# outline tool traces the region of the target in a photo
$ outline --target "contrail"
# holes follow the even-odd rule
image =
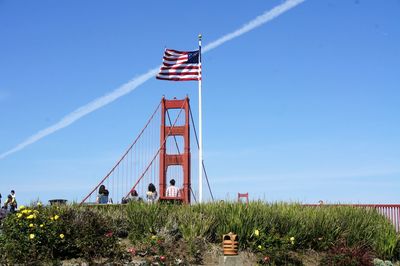
[[[42,130],[31,136],[24,141],[13,148],[1,154],[0,155],[1,160],[9,155],[21,150],[47,136],[57,131],[70,125],[84,116],[102,107],[131,92],[139,86],[155,76],[158,72],[159,66],[156,67],[143,74],[134,78],[128,82],[122,85],[110,93],[100,97],[75,110],[61,119],[53,125]],[[205,53],[220,46],[225,43],[246,33],[268,22],[296,6],[305,1],[306,0],[288,0],[283,3],[267,11],[249,22],[240,28],[223,36],[216,40],[204,46],[202,52]]]
[[[40,131],[30,137],[10,150],[0,155],[0,159],[4,158],[11,154],[21,150],[26,147],[51,134],[61,129],[66,127],[88,114],[106,105],[127,94],[157,74],[160,68],[158,67],[148,71],[148,72],[139,76],[124,84],[110,93],[98,98],[79,108],[64,117],[59,121],[55,124]]]
[[[206,52],[213,49],[218,47],[226,42],[238,37],[268,22],[296,6],[305,1],[306,0],[287,0],[282,4],[275,7],[261,15],[252,20],[240,28],[208,44],[202,49],[202,52]]]

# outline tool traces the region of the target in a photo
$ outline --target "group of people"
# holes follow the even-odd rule
[[[175,186],[176,182],[174,179],[171,179],[169,183],[171,184],[167,187],[167,189],[165,195],[167,197],[176,198],[181,196],[180,190],[179,188]],[[158,194],[154,185],[155,184],[150,183],[148,187],[148,190],[146,194],[146,198],[148,202],[152,203],[156,201],[158,197]]]
[[[10,193],[7,197],[6,202],[5,200],[3,207],[2,205],[2,209],[7,211],[8,212],[15,212],[17,208],[17,204],[15,191],[13,190],[12,189]],[[0,206],[1,204],[2,196],[0,192]]]
[[[99,204],[103,204],[112,203],[112,199],[110,198],[109,197],[109,191],[105,188],[104,184],[99,187],[99,190],[96,202]],[[181,196],[180,193],[180,189],[175,186],[176,182],[173,178],[169,181],[170,185],[167,188],[165,197],[169,197],[176,198]],[[158,194],[155,186],[152,182],[148,186],[148,190],[146,193],[146,200],[148,203],[152,203],[156,202],[158,198]],[[139,201],[143,201],[143,199],[139,196],[137,191],[136,190],[132,190],[128,196],[129,197],[126,197],[122,198],[121,203],[124,204],[131,202]]]

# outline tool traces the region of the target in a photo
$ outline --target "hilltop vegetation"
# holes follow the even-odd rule
[[[0,257],[2,263],[13,263],[34,264],[46,262],[55,263],[74,258],[103,263],[107,261],[126,263],[139,259],[151,263],[174,265],[201,264],[210,256],[216,257],[222,253],[221,249],[215,247],[221,244],[223,234],[233,232],[239,235],[239,249],[242,253],[251,254],[253,260],[261,264],[274,265],[304,265],[303,254],[318,253],[316,264],[327,265],[371,265],[374,258],[393,260],[399,259],[400,243],[399,238],[390,222],[373,210],[343,206],[337,207],[330,206],[308,207],[296,204],[252,202],[248,205],[233,203],[218,203],[200,204],[191,206],[180,205],[133,203],[126,205],[40,207],[36,206],[24,208],[17,213],[8,216],[2,223],[0,237]]]

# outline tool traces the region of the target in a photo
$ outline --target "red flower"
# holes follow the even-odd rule
[[[108,232],[104,235],[107,237],[112,237],[113,236],[113,232],[111,231]]]
[[[128,250],[129,254],[130,252],[132,256],[135,256],[136,254],[136,249],[134,248],[129,248]]]
[[[157,244],[162,244],[162,240],[158,239],[160,240],[157,240]]]
[[[270,261],[270,257],[269,256],[265,256],[263,259],[264,264],[265,263],[269,263]]]
[[[160,256],[160,260],[161,262],[165,262],[166,258],[165,256]]]

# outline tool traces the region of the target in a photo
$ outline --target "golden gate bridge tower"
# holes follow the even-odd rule
[[[177,166],[178,165],[182,167],[183,175],[183,188],[181,189],[180,196],[181,200],[185,203],[190,203],[191,199],[190,197],[191,179],[191,162],[190,139],[190,129],[189,125],[190,121],[190,113],[189,98],[187,97],[183,100],[167,100],[163,97],[161,104],[161,118],[160,141],[160,148],[161,146],[160,155],[159,182],[160,200],[167,200],[172,199],[165,196],[166,186],[168,181],[167,178],[168,167],[173,165]],[[166,114],[169,109],[179,109],[184,110],[185,121],[183,126],[168,126],[166,123]],[[166,148],[167,138],[176,138],[176,136],[182,136],[184,144],[184,152],[180,154],[178,146],[178,154],[168,154]]]

